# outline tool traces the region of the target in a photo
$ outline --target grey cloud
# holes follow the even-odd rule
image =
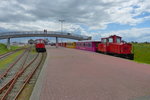
[[[6,22],[10,23],[12,22],[16,23],[22,21],[32,21],[36,19],[36,18],[33,14],[29,14],[27,10],[23,7],[18,2],[14,0],[15,1],[8,2],[10,1],[4,1],[2,4],[6,6],[0,6],[0,22],[5,22],[8,23]]]
[[[125,24],[134,25],[140,22],[144,21],[145,20],[134,19],[134,14],[137,15],[143,11],[146,7],[144,8],[140,7],[142,3],[138,3],[142,0],[132,0],[130,1],[124,0],[77,0],[6,0],[2,2],[6,2],[4,4],[0,3],[0,23],[6,23],[5,27],[7,27],[7,25],[6,24],[12,24],[7,28],[10,28],[10,26],[13,26],[19,29],[20,26],[20,28],[33,29],[30,27],[34,26],[32,27],[36,29],[40,29],[45,22],[54,22],[58,23],[59,18],[60,19],[64,19],[67,23],[75,25],[79,24],[86,25],[89,29],[103,29],[107,27],[107,24],[112,23]],[[134,8],[130,10],[129,8],[133,5],[138,5],[139,7],[132,15],[132,10],[134,10]],[[39,22],[37,21],[41,22],[35,26],[33,25]],[[28,21],[30,24],[30,26],[27,25]],[[87,31],[88,29],[87,28],[83,31]]]

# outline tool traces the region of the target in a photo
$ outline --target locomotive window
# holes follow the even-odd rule
[[[112,43],[113,41],[113,39],[111,38],[109,38],[109,42]]]
[[[119,38],[117,38],[117,43],[121,43],[121,39]]]
[[[36,43],[44,43],[44,41],[42,40],[37,40]]]
[[[103,39],[102,42],[105,43],[108,41],[105,39]]]

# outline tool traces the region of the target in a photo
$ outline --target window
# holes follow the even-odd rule
[[[91,47],[92,46],[91,43],[88,43],[88,47]]]
[[[102,42],[105,43],[108,41],[106,39],[102,39]]]
[[[88,47],[88,43],[86,43],[86,47]]]
[[[81,47],[83,47],[83,43],[81,43]]]
[[[113,38],[109,38],[109,42],[112,43],[113,43]]]
[[[36,43],[44,43],[44,41],[42,40],[36,40]]]
[[[121,39],[119,38],[117,38],[117,43],[121,43]]]
[[[85,47],[85,43],[83,43],[84,48]]]

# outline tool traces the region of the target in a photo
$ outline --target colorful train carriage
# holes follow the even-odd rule
[[[84,41],[82,42],[76,42],[76,49],[84,50],[96,52],[98,49],[98,43],[100,43],[100,41]]]
[[[67,42],[66,45],[67,48],[76,48],[76,42]]]
[[[66,47],[66,43],[64,41],[62,44],[62,47]]]
[[[60,43],[58,43],[58,46],[62,47],[66,47],[66,43],[64,42]]]

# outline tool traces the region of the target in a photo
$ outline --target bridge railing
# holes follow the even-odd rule
[[[50,34],[59,35],[63,35],[68,36],[66,35],[70,36],[77,37],[85,39],[89,39],[90,37],[89,36],[85,36],[71,33],[64,32],[50,31],[45,31],[47,32],[41,31],[16,31],[12,32],[0,32],[0,36],[14,35],[18,35],[27,34],[25,35],[30,34]]]

